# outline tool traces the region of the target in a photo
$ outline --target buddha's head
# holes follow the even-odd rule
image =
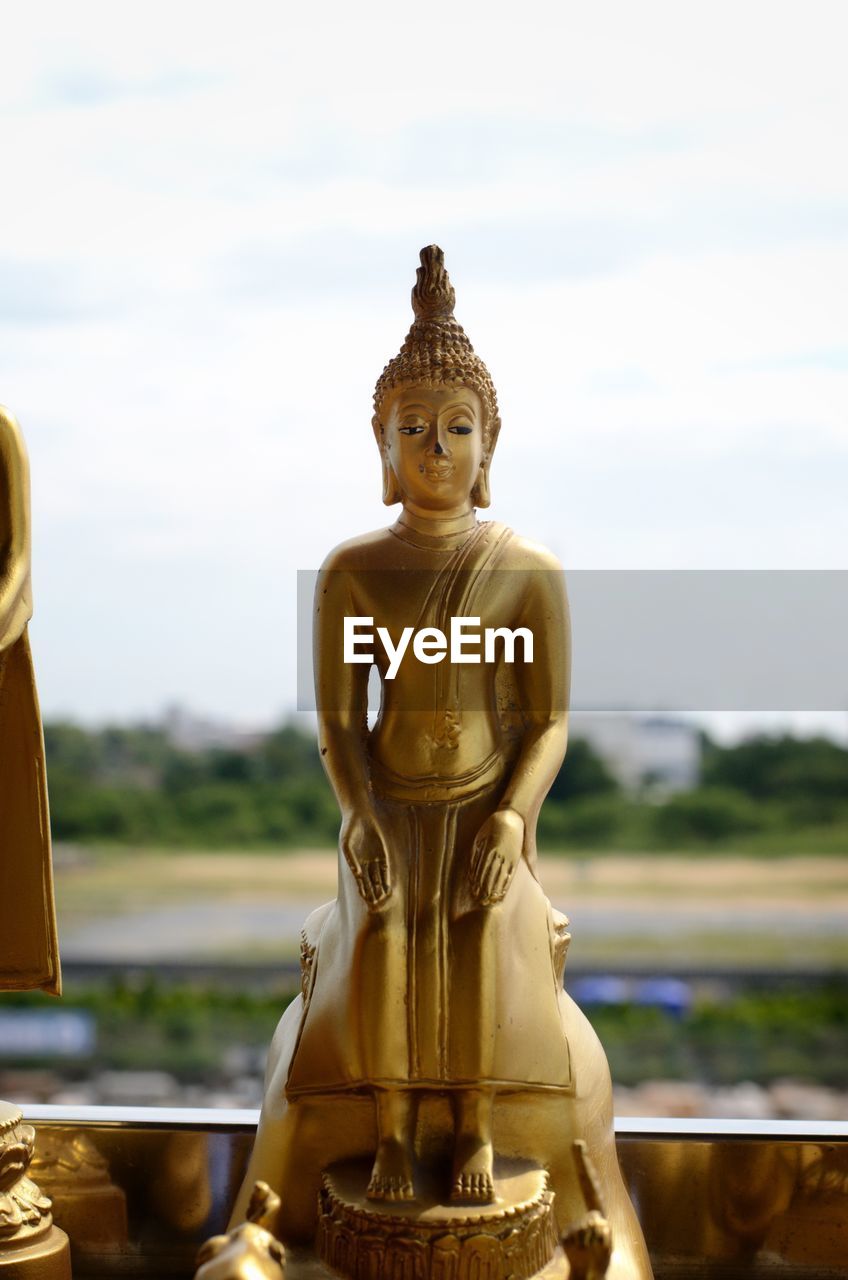
[[[415,320],[399,353],[385,368],[375,387],[373,427],[383,462],[383,501],[388,505],[401,501],[435,513],[456,510],[464,504],[486,508],[490,504],[489,469],[500,426],[496,394],[491,378],[453,314],[455,294],[444,266],[444,252],[436,245],[422,249],[412,301]]]

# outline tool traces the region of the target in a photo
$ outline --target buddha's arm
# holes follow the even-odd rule
[[[533,663],[517,664],[514,670],[525,728],[519,753],[497,810],[483,823],[474,842],[469,874],[472,892],[483,905],[494,905],[505,897],[522,855],[535,873],[535,825],[541,805],[564,758],[567,736],[567,714],[570,673],[570,625],[562,571],[551,557],[550,562],[528,570],[527,591],[519,624],[531,629],[534,639]]]
[[[561,766],[566,750],[571,652],[569,611],[562,570],[550,568],[529,572],[529,586],[521,624],[531,629],[534,639],[533,663],[516,664],[515,674],[525,726],[521,748],[499,807],[517,813],[529,831],[533,830],[543,801]]]
[[[371,907],[377,907],[391,892],[387,851],[374,811],[367,759],[367,701],[369,665],[344,662],[343,637],[345,616],[356,616],[361,613],[353,597],[352,575],[333,566],[332,557],[320,572],[316,586],[313,637],[320,755],[342,812],[340,848],[356,880],[360,894]]]
[[[0,652],[14,644],[20,637],[32,613],[30,593],[30,553],[29,476],[27,458],[19,428],[13,416],[0,407]]]
[[[367,690],[369,669],[368,665],[344,663],[343,649],[343,624],[345,616],[356,616],[350,575],[330,562],[319,573],[316,585],[313,636],[316,697],[321,758],[343,814],[369,803],[369,788],[366,750],[367,730]]]

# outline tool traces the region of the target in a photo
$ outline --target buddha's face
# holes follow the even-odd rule
[[[444,513],[467,507],[484,458],[484,412],[479,396],[472,389],[461,387],[432,388],[421,387],[399,388],[390,393],[383,405],[381,415],[386,456],[396,476],[405,504],[425,512]]]

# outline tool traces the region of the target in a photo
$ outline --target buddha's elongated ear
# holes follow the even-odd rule
[[[396,475],[388,457],[387,444],[384,428],[377,414],[372,417],[372,428],[381,454],[382,472],[382,500],[385,505],[394,505],[403,501],[403,495]]]
[[[402,492],[393,468],[385,452],[382,456],[382,469],[383,487],[382,500],[385,505],[395,505],[403,500]]]
[[[471,492],[471,501],[474,506],[480,508],[488,508],[491,504],[491,497],[489,477],[491,462],[497,442],[501,424],[500,414],[496,412],[484,428],[484,456],[481,462],[479,473]],[[478,389],[477,394],[481,394]]]
[[[479,474],[470,494],[472,505],[478,508],[488,508],[491,504],[491,496],[489,482],[489,471],[490,463],[488,459],[481,461]]]

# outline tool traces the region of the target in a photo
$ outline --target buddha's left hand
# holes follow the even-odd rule
[[[496,810],[482,825],[474,841],[469,876],[472,892],[482,905],[489,906],[500,902],[506,894],[522,855],[524,840],[524,819],[513,809]]]

